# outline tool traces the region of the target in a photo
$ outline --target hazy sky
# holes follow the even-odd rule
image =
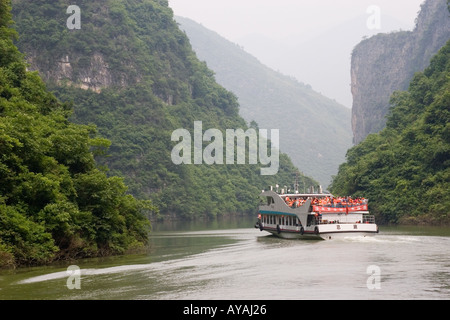
[[[389,32],[395,30],[412,30],[423,0],[271,0],[169,0],[169,4],[175,15],[189,18],[218,33],[229,40],[238,44],[265,64],[274,69],[295,77],[300,81],[311,84],[313,88],[351,108],[351,94],[349,90],[350,76],[350,55],[353,48],[364,35],[372,35],[379,32]],[[292,57],[292,63],[288,58],[289,45],[304,43],[317,37],[329,42],[337,37],[342,37],[342,47],[336,49],[336,61],[330,61],[334,74],[324,74],[331,67],[324,65],[323,60],[314,62],[314,52],[299,58],[308,61],[309,65],[302,66]],[[369,20],[376,15],[374,8],[378,11],[380,28],[369,30],[366,20],[374,24],[376,20]],[[338,30],[341,25],[345,25],[353,31],[345,31],[345,34],[333,34],[333,30]],[[290,63],[297,65],[297,70],[291,69]],[[326,39],[324,35],[328,35],[332,40]],[[359,16],[359,23],[354,23]],[[327,78],[329,83],[321,80]]]
[[[322,29],[335,25],[359,15],[366,14],[367,9],[372,5],[379,6],[382,15],[389,15],[407,24],[412,28],[421,4],[424,0],[296,0],[183,0],[169,0],[169,4],[175,14],[190,18],[217,32],[226,38],[234,42],[246,35],[256,33],[272,37],[276,37],[280,35],[299,34]]]

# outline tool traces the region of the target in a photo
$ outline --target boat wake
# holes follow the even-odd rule
[[[389,235],[378,235],[376,236],[369,236],[365,237],[361,236],[347,236],[340,239],[347,242],[351,242],[372,243],[378,244],[387,243],[413,243],[421,241],[420,237],[415,236],[411,236]],[[339,240],[339,239],[335,239],[335,241]]]
[[[107,268],[95,269],[80,269],[80,276],[96,275],[100,275],[118,273],[132,271],[136,271],[148,269],[150,268],[150,264],[146,265],[126,265]],[[39,276],[33,277],[19,281],[17,284],[27,284],[40,282],[47,281],[56,280],[69,277],[74,272],[70,271],[62,271],[60,272],[56,272]]]
[[[105,268],[80,268],[80,276],[94,276],[123,273],[144,272],[153,272],[166,271],[170,269],[173,269],[189,267],[193,265],[198,265],[203,257],[223,251],[229,252],[234,250],[236,247],[245,248],[241,243],[231,243],[229,244],[221,245],[213,249],[186,257],[172,259],[161,262],[155,262],[143,264],[123,265]],[[244,228],[239,230],[235,230],[199,232],[198,231],[174,234],[160,234],[157,236],[166,238],[173,237],[187,237],[191,238],[200,237],[226,237],[238,240],[250,239]],[[67,278],[73,274],[73,271],[67,271],[65,270],[42,275],[29,278],[16,282],[16,284],[30,284]]]

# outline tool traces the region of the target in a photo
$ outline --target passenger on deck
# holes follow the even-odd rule
[[[288,197],[285,198],[285,202],[289,207],[290,198]]]

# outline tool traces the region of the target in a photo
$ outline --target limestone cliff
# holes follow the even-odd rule
[[[97,92],[100,92],[102,88],[106,88],[113,85],[113,78],[109,69],[109,67],[101,53],[94,53],[90,58],[86,67],[76,70],[73,66],[73,61],[70,59],[74,57],[68,53],[59,58],[56,58],[52,67],[44,71],[37,62],[37,54],[30,54],[27,56],[27,60],[30,70],[42,70],[40,73],[41,77],[46,81],[55,81],[58,83],[65,83],[84,89],[90,89]],[[74,58],[78,62],[79,58]]]
[[[422,5],[413,31],[404,31],[385,34],[379,34],[363,41],[355,47],[352,54],[351,69],[351,88],[353,97],[352,118],[353,142],[358,145],[368,134],[380,131],[385,125],[385,117],[389,110],[389,100],[392,93],[398,90],[406,90],[415,72],[422,71],[429,63],[431,58],[450,38],[450,19],[445,0],[427,0]]]
[[[130,19],[126,10],[130,4],[125,1],[112,1],[104,0],[92,2],[88,5],[85,1],[73,2],[80,5],[80,14],[81,24],[80,29],[69,29],[66,23],[70,16],[67,12],[68,2],[52,1],[43,1],[34,4],[43,12],[38,14],[30,10],[30,2],[25,0],[12,0],[12,13],[16,20],[15,28],[20,35],[16,43],[20,50],[25,53],[28,64],[28,69],[32,71],[39,71],[40,76],[48,83],[65,84],[73,87],[92,90],[98,93],[104,88],[124,88],[142,82],[143,76],[154,75],[153,88],[155,95],[168,104],[172,104],[174,99],[172,93],[163,88],[168,76],[163,72],[164,64],[172,65],[171,57],[166,54],[170,48],[158,48],[160,41],[159,37],[163,38],[169,36],[173,29],[162,30],[158,37],[147,35],[149,39],[134,41],[138,32],[127,23]],[[156,22],[161,10],[170,10],[170,8],[146,10],[147,18]],[[147,43],[156,53],[152,59],[144,60],[147,56],[144,48],[143,42]],[[153,8],[150,2],[138,2],[143,8],[147,6]]]

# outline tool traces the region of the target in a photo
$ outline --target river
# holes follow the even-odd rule
[[[282,240],[252,227],[256,219],[245,219],[207,223],[180,223],[172,225],[155,225],[151,237],[151,247],[148,253],[98,259],[86,259],[72,263],[72,268],[67,264],[53,264],[49,266],[0,270],[0,299],[24,300],[37,299],[57,299],[180,300],[234,300],[371,299],[450,299],[450,229],[427,227],[380,227],[380,233],[372,237],[352,237],[327,241],[311,240]]]

